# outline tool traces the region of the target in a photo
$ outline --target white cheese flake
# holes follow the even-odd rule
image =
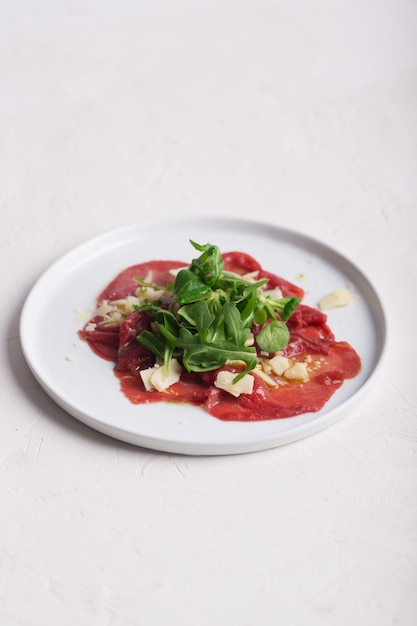
[[[297,380],[304,381],[308,380],[308,376],[307,367],[305,363],[299,362],[295,362],[292,366],[285,370],[284,374],[283,374],[286,379],[291,380]]]
[[[141,288],[136,291],[137,296],[140,296],[141,300],[146,300],[151,303],[161,299],[165,295],[165,290],[158,290],[151,287],[147,287],[145,288]]]
[[[272,370],[275,374],[280,376],[284,374],[284,373],[290,366],[290,362],[288,358],[281,355],[277,355],[269,360],[269,364]]]
[[[253,390],[254,380],[253,376],[249,374],[245,374],[240,380],[235,383],[233,381],[237,375],[236,373],[225,370],[221,370],[217,375],[215,381],[215,386],[229,393],[235,397],[238,397],[242,394],[251,394]]]
[[[140,371],[140,375],[146,391],[150,391],[155,388],[153,387],[151,382],[151,378],[155,370],[155,366]]]
[[[103,318],[111,312],[114,311],[114,307],[111,306],[107,300],[104,300],[100,305],[97,310],[96,315],[103,317]]]
[[[252,371],[253,375],[257,377],[261,380],[269,387],[274,388],[278,387],[278,385],[282,383],[280,381],[280,383],[266,372],[264,370],[261,365],[253,370]]]
[[[336,289],[331,292],[322,298],[319,302],[319,307],[321,311],[329,310],[334,308],[345,307],[350,305],[354,301],[358,299],[358,296],[351,293],[346,289]]]
[[[263,295],[267,297],[269,297],[275,300],[280,300],[283,296],[282,291],[277,286],[276,288],[269,290],[264,290]]]
[[[270,364],[269,359],[262,359],[260,363],[259,362],[257,368],[261,367],[264,372],[268,374],[269,374],[272,372],[272,368]]]
[[[168,373],[165,375],[165,369],[163,365],[156,364],[152,367],[141,371],[140,373],[144,386],[147,391],[154,390],[161,391],[165,390],[180,380],[181,372],[181,366],[176,359],[172,358],[169,364]]]
[[[247,273],[242,276],[242,279],[248,282],[254,283],[257,282],[259,274],[259,270],[255,270],[255,271]]]

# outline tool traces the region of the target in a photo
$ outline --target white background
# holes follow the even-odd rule
[[[417,611],[416,296],[417,186],[417,3],[411,0],[250,0],[198,1],[0,0],[0,252],[3,349],[1,354],[0,437],[0,621],[3,626],[70,626],[251,625],[415,626]],[[58,408],[38,386],[23,359],[18,332],[21,307],[35,280],[63,253],[104,231],[152,217],[190,214],[257,218],[304,231],[330,244],[361,266],[380,292],[390,317],[391,337],[385,368],[358,408],[329,429],[297,443],[263,452],[226,457],[186,457],[136,448],[92,431]]]

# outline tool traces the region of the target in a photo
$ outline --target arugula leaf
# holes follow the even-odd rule
[[[189,269],[202,279],[206,284],[210,286],[214,285],[221,276],[223,271],[224,265],[219,248],[217,246],[209,244],[200,245],[190,239],[190,242],[193,246],[193,247],[202,253],[199,258],[193,259]]]
[[[208,329],[209,329],[215,320],[215,316],[210,311],[206,300],[199,300],[199,301],[191,303],[181,307],[177,312],[178,316],[184,319],[190,326],[195,328],[199,332],[203,332]]]
[[[254,315],[255,311],[257,295],[253,290],[243,299],[236,303],[236,308],[240,311],[241,323],[243,327],[250,328],[254,319]]]
[[[240,313],[236,306],[229,302],[226,302],[223,306],[223,311],[225,327],[232,343],[236,346],[243,346],[248,338],[250,330],[249,328],[242,326],[242,321]]]
[[[168,374],[169,368],[169,363],[174,353],[177,343],[180,331],[178,323],[175,316],[170,312],[164,309],[155,307],[150,307],[145,305],[144,309],[148,310],[157,309],[155,313],[155,320],[154,324],[155,332],[144,330],[137,336],[137,340],[145,347],[158,357],[164,363],[165,373]]]
[[[242,350],[238,350],[232,342],[220,342],[215,345],[203,345],[196,342],[184,344],[184,350],[183,363],[188,371],[201,372],[214,370],[224,365],[229,361],[241,361],[246,364],[246,369],[242,374],[255,368],[257,363],[256,348],[249,348]]]
[[[174,294],[177,300],[180,305],[185,304],[199,300],[199,299],[210,291],[210,286],[190,269],[181,269],[179,272],[174,283]]]
[[[164,360],[166,345],[165,341],[160,337],[154,333],[147,330],[143,330],[137,337],[138,342],[152,353],[158,357],[162,360]]]

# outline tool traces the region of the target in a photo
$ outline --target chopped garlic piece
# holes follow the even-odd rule
[[[289,380],[299,380],[304,381],[308,379],[307,367],[305,363],[300,362],[296,362],[296,363],[287,369],[286,369],[283,376]]]
[[[274,373],[281,376],[290,366],[290,362],[288,358],[281,355],[277,355],[268,361],[271,368]]]
[[[251,394],[253,390],[254,379],[252,375],[247,374],[234,384],[233,381],[237,375],[236,373],[225,370],[221,370],[217,375],[214,385],[236,397],[240,396],[240,394]]]
[[[140,372],[141,377],[146,390],[148,391],[152,390],[163,391],[180,380],[181,370],[181,366],[176,359],[171,359],[169,366],[169,370],[167,375],[165,375],[164,366],[157,364]]]
[[[331,309],[339,307],[344,307],[349,305],[359,297],[352,294],[346,289],[337,289],[322,298],[319,302],[319,307],[322,311]]]

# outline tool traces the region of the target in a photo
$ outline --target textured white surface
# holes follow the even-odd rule
[[[189,625],[276,626],[321,625],[414,626],[417,612],[417,427],[415,306],[417,215],[417,121],[417,3],[381,0],[203,2],[63,0],[0,2],[0,255],[4,349],[1,354],[0,437],[0,621],[3,626],[36,626],[40,624],[118,626]],[[33,282],[59,255],[99,233],[155,215],[208,214],[254,217],[301,229],[334,245],[361,266],[378,287],[390,314],[391,336],[388,366],[359,408],[336,425],[304,441],[270,451],[231,457],[195,458],[149,452],[114,441],[87,428],[56,407],[35,382],[22,357],[17,328],[22,304]]]

